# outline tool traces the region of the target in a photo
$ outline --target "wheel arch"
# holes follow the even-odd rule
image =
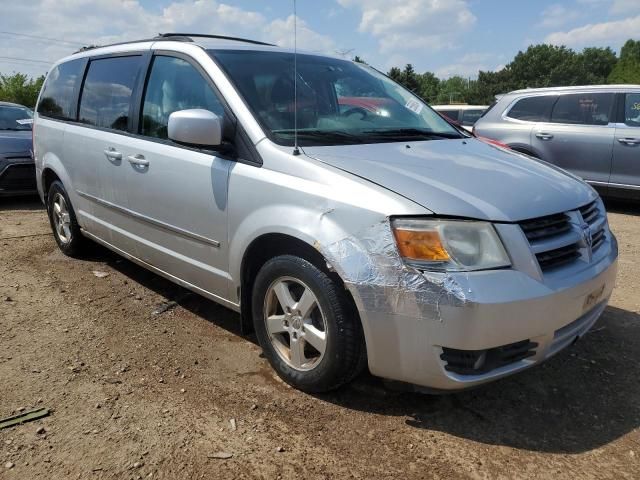
[[[263,234],[252,240],[245,251],[241,261],[239,289],[239,296],[241,308],[241,328],[243,333],[250,333],[253,329],[251,299],[253,288],[253,280],[260,269],[267,261],[279,255],[295,255],[308,261],[327,274],[335,281],[344,288],[347,299],[357,320],[362,324],[353,296],[342,279],[329,265],[326,259],[321,252],[308,242],[298,237],[285,233],[274,233]]]
[[[43,169],[42,175],[42,181],[43,195],[46,203],[47,196],[50,187],[53,182],[57,180],[64,184],[58,174],[50,167],[48,166]]]
[[[513,151],[534,157],[538,159],[542,159],[539,153],[533,148],[531,146],[519,144],[508,144],[508,145]]]

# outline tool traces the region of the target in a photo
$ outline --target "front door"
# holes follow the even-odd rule
[[[213,152],[178,145],[167,139],[168,116],[175,111],[196,108],[207,109],[223,118],[225,109],[207,79],[186,59],[171,56],[157,55],[153,58],[142,100],[139,134],[129,140],[123,159],[127,180],[127,198],[135,223],[130,232],[135,240],[138,258],[161,270],[217,297],[228,298],[227,190],[231,161],[218,156]]]
[[[540,153],[542,159],[570,171],[584,179],[604,185],[608,182],[611,168],[612,152],[615,129],[610,122],[614,93],[572,93],[559,96],[552,110],[550,121],[536,124],[531,133],[531,144]]]

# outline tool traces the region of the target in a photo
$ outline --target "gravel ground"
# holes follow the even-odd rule
[[[97,246],[85,260],[72,260],[60,254],[50,234],[46,216],[37,199],[0,200],[0,417],[39,407],[51,408],[50,417],[0,431],[0,479],[120,478],[318,478],[499,478],[640,479],[640,294],[640,204],[608,204],[610,223],[620,242],[620,272],[611,305],[585,339],[536,369],[472,391],[442,397],[386,390],[378,379],[365,375],[350,386],[329,395],[310,396],[291,389],[275,377],[252,337],[241,337],[238,328],[238,315],[168,282]]]

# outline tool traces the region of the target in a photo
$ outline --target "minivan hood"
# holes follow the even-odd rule
[[[304,147],[305,154],[317,160],[371,181],[397,193],[440,215],[472,218],[496,221],[514,222],[574,209],[595,199],[598,195],[582,181],[562,170],[546,163],[472,139],[457,140],[437,140],[403,143]]]
[[[28,152],[32,147],[32,134],[30,130],[22,131],[0,130],[0,154]]]

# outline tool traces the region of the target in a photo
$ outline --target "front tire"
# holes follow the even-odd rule
[[[86,243],[86,239],[82,235],[73,209],[67,193],[62,183],[58,179],[51,184],[47,193],[47,211],[56,242],[63,253],[68,256],[75,257],[80,254]]]
[[[253,318],[256,334],[265,356],[281,378],[290,385],[307,392],[323,392],[335,389],[351,380],[362,371],[365,346],[361,326],[355,309],[349,301],[343,288],[326,273],[305,259],[290,255],[282,255],[267,261],[257,275],[253,289],[252,304]]]

